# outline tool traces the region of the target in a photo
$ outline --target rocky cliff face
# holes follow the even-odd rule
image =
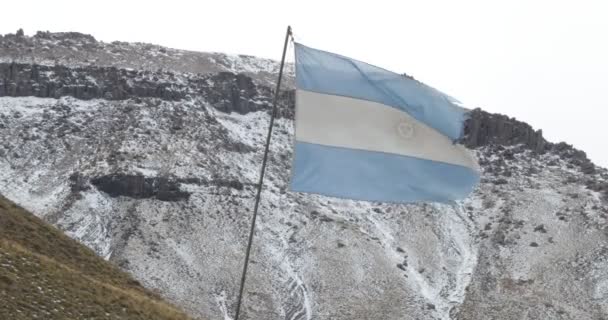
[[[504,146],[515,146],[533,151],[540,154],[548,152],[559,155],[563,159],[568,161],[568,168],[578,167],[584,174],[592,174],[596,172],[596,166],[587,158],[586,153],[573,147],[573,146],[563,142],[555,144],[546,141],[542,135],[542,130],[535,130],[527,124],[504,115],[488,113],[480,109],[475,109],[470,113],[470,117],[465,125],[465,135],[460,142],[470,148],[476,148],[493,145]],[[587,186],[596,191],[606,191],[608,188],[604,185],[601,186],[593,181],[587,180]],[[505,156],[512,158],[510,152]]]
[[[543,138],[541,130],[535,130],[527,124],[512,118],[498,114],[492,114],[479,109],[475,109],[470,113],[470,117],[465,126],[465,138],[462,142],[468,147],[473,148],[490,145],[502,145],[506,146],[521,145],[538,153],[542,153],[549,149],[551,145]]]
[[[252,78],[243,74],[236,74],[229,72],[222,72],[204,75],[198,74],[178,74],[168,71],[155,71],[124,69],[113,67],[69,67],[58,65],[51,66],[19,63],[0,63],[0,96],[21,97],[59,98],[68,96],[83,100],[99,99],[110,100],[121,100],[145,98],[156,98],[166,101],[192,100],[198,96],[203,96],[219,110],[226,112],[234,111],[241,114],[261,110],[263,105],[268,104],[271,93],[270,88],[263,86],[256,86]],[[293,104],[293,93],[287,92],[282,98],[284,104]]]
[[[252,58],[240,64],[249,74],[209,71],[222,65],[209,63],[205,72],[185,73],[183,68],[199,71],[199,61],[186,58],[207,56],[143,44],[104,44],[84,35],[43,33],[32,38],[16,35],[0,37],[0,91],[0,192],[62,229],[134,275],[139,281],[196,315],[208,319],[229,319],[234,309],[268,120],[272,91],[264,78],[253,72],[266,62]],[[285,91],[280,102],[281,117],[276,121],[244,305],[246,319],[601,319],[608,313],[608,227],[608,172],[587,160],[584,153],[566,144],[551,144],[524,122],[475,109],[463,139],[482,165],[482,182],[469,199],[453,204],[388,205],[343,200],[289,192],[287,188],[291,158],[293,93]],[[163,51],[167,58],[156,60],[162,71],[123,58]],[[37,64],[14,58],[30,52]],[[62,59],[56,64],[40,63],[54,54]],[[269,63],[264,70],[276,70],[276,63]],[[111,52],[120,47],[120,56]]]

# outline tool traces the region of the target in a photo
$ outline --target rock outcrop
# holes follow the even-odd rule
[[[539,154],[550,151],[558,155],[562,158],[568,160],[570,166],[574,166],[578,167],[586,174],[594,174],[597,167],[587,158],[586,153],[573,147],[573,146],[563,142],[557,143],[550,143],[543,137],[542,130],[534,130],[529,124],[501,114],[495,114],[484,111],[480,109],[475,109],[470,113],[470,117],[465,124],[464,137],[460,142],[468,147],[473,149],[485,146],[497,145],[500,146],[520,146]]]
[[[172,179],[165,177],[145,177],[142,175],[131,175],[115,173],[110,175],[102,176],[91,179],[91,183],[100,190],[106,193],[111,197],[124,196],[137,199],[148,198],[154,198],[163,201],[171,201],[188,200],[190,193],[180,190],[179,183]]]
[[[0,97],[0,191],[135,276],[141,283],[203,319],[228,319],[233,315],[269,119],[274,88],[257,76],[277,66],[260,58],[227,56],[219,62],[220,55],[188,52],[144,44],[115,43],[106,44],[79,34],[43,34],[33,37],[10,35],[0,39],[0,60],[7,65],[0,75],[4,88],[10,87],[11,97]],[[470,197],[457,203],[397,205],[351,201],[288,191],[290,163],[293,157],[293,90],[280,92],[280,107],[270,147],[241,319],[322,319],[451,320],[462,319],[531,320],[542,319],[602,319],[608,312],[608,170],[592,165],[584,153],[567,144],[546,142],[541,133],[519,120],[474,110],[463,141],[479,161],[483,179]],[[170,95],[157,95],[157,87],[167,85]],[[60,57],[58,65],[45,63],[52,56]],[[113,95],[113,87],[121,87],[125,94]],[[81,85],[92,86],[92,90],[73,89]],[[53,84],[55,90],[35,90]],[[39,92],[49,92],[46,98],[35,97]],[[226,69],[238,65],[246,72]]]
[[[194,75],[190,74],[178,75],[171,72],[138,71],[111,67],[97,67],[93,66],[72,68],[58,65],[52,66],[17,63],[0,63],[0,96],[19,97],[31,96],[45,98],[58,98],[68,96],[83,100],[99,99],[112,100],[121,100],[143,98],[156,98],[168,101],[176,101],[204,95],[216,109],[226,113],[235,112],[242,114],[258,111],[267,107],[273,91],[267,87],[255,84],[252,78],[244,74],[236,74],[229,72],[207,75]],[[293,117],[293,91],[287,91],[281,94],[279,117]]]
[[[10,96],[14,97],[27,96],[58,98],[65,96],[71,96],[79,99],[88,100],[92,99],[121,100],[137,97],[152,97],[167,100],[179,100],[185,98],[184,86],[164,81],[152,81],[154,79],[158,80],[158,75],[151,72],[139,72],[109,67],[88,67],[68,68],[64,66],[55,66],[33,65],[13,63],[0,63],[0,96]],[[170,76],[166,73],[161,76]]]
[[[545,151],[550,145],[543,137],[542,130],[534,130],[530,125],[504,115],[488,113],[480,109],[475,109],[470,113],[470,117],[465,124],[465,137],[462,143],[471,148],[475,148],[494,144],[508,146],[521,144],[534,151],[541,153]]]
[[[155,72],[161,70],[179,74],[215,74],[221,72],[241,73],[253,78],[256,83],[273,88],[279,68],[278,64],[272,60],[243,55],[232,55],[221,53],[210,53],[179,50],[146,43],[131,43],[116,41],[109,43],[98,41],[92,36],[76,32],[57,32],[39,31],[33,36],[25,36],[22,31],[15,34],[0,35],[0,62],[9,63],[20,63],[53,66],[58,65],[67,66],[72,68],[93,66],[102,67],[115,67],[121,69],[130,69]],[[287,88],[293,87],[293,77],[284,77],[284,83]],[[287,75],[293,75],[294,69],[293,64],[286,64],[285,71]]]

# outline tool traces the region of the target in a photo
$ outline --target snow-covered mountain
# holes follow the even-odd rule
[[[140,282],[202,319],[229,319],[234,310],[265,137],[277,63],[257,58],[181,51],[147,44],[104,43],[79,33],[44,33],[29,38],[20,34],[0,36],[0,193],[60,228],[133,275]],[[608,311],[608,171],[592,164],[583,153],[564,143],[553,144],[543,140],[542,133],[517,120],[476,110],[468,124],[465,142],[482,165],[483,180],[468,200],[452,204],[389,205],[336,199],[288,192],[293,128],[293,77],[288,76],[287,90],[281,94],[279,118],[274,131],[244,303],[244,319],[605,319]]]

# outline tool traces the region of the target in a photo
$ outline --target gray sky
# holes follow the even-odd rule
[[[15,32],[20,26],[29,35],[38,30],[84,32],[108,42],[113,40],[149,42],[182,49],[247,54],[279,59],[286,25],[292,25],[297,40],[307,45],[345,55],[399,72],[405,72],[426,83],[455,97],[471,108],[480,107],[488,111],[507,114],[542,129],[548,140],[568,142],[585,151],[596,164],[608,167],[608,57],[608,1],[598,0],[473,1],[467,0],[384,1],[276,0],[150,1],[116,1],[20,0],[3,2],[0,33]]]

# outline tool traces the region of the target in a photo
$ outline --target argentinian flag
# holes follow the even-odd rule
[[[296,43],[296,90],[295,147],[291,186],[293,191],[306,192],[351,199],[385,202],[405,202],[428,201],[444,202],[465,198],[472,190],[480,178],[476,162],[464,146],[454,143],[463,133],[463,124],[467,116],[467,110],[459,106],[456,100],[413,79],[343,56],[318,50]]]

